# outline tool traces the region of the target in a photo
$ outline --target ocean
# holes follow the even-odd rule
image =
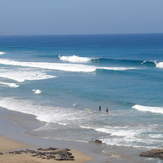
[[[163,136],[163,39],[163,34],[113,34],[111,35],[79,35],[33,36],[0,36],[0,106],[9,110],[35,115],[38,120],[46,122],[46,125],[31,130],[27,130],[25,134],[38,137],[50,138],[56,140],[63,140],[85,142],[93,141],[97,138],[109,146],[102,152],[109,153],[117,157],[131,157],[126,150],[133,148],[130,151],[148,150],[154,148],[162,148]],[[161,160],[143,158],[131,156],[138,162],[153,162],[151,163],[161,162]],[[108,106],[109,112],[105,113]],[[126,149],[125,153],[121,149]],[[101,105],[101,111],[98,110]]]

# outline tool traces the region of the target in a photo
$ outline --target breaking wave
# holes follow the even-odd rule
[[[85,63],[89,62],[94,58],[84,57],[80,57],[75,55],[69,56],[59,56],[61,55],[58,56],[60,60],[69,62],[78,63]]]
[[[93,58],[92,60],[93,62],[102,63],[115,64],[124,65],[133,66],[131,67],[135,66],[139,66],[152,67],[156,67],[157,63],[155,60],[148,60],[150,61],[146,60],[145,61],[143,60],[132,60],[122,59],[118,59],[102,58]]]
[[[6,53],[4,52],[0,52],[0,55],[4,55]]]
[[[141,66],[141,65],[149,67],[155,67],[157,66],[157,62],[154,60],[148,60],[150,61],[146,60],[145,61],[141,60],[135,60],[119,59],[104,58],[100,58],[86,57],[80,57],[76,55],[68,56],[62,56],[60,55],[58,56],[61,61],[76,63],[87,63],[91,62],[104,63],[112,64],[110,63],[118,64],[116,63],[124,65],[137,66]],[[162,66],[163,68],[163,65]]]
[[[156,67],[161,68],[163,68],[163,62],[160,62],[156,64]]]
[[[135,105],[131,108],[133,108],[140,111],[147,112],[156,113],[163,114],[163,107],[157,107],[147,106],[139,105]]]

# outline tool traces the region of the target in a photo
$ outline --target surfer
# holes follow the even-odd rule
[[[99,111],[101,111],[101,106],[99,104]]]
[[[109,112],[108,106],[106,109],[106,112]]]

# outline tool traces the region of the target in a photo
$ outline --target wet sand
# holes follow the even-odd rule
[[[26,148],[32,149],[53,147],[56,148],[67,148],[71,149],[72,154],[75,158],[75,161],[62,161],[63,163],[66,162],[80,163],[91,162],[96,163],[100,162],[102,163],[104,159],[103,156],[99,156],[98,153],[102,153],[102,151],[103,147],[93,143],[93,144],[78,142],[69,141],[55,140],[48,139],[44,138],[34,137],[24,134],[27,130],[33,129],[43,125],[45,123],[38,121],[35,117],[35,116],[7,110],[3,108],[0,108],[0,152],[4,152],[4,155],[0,155],[0,162],[3,163],[20,163],[18,162],[25,163],[31,162],[35,163],[39,162],[42,163],[46,162],[51,163],[51,161],[49,160],[44,160],[36,158],[31,157],[29,154],[13,155],[8,154],[9,151],[11,151],[23,149],[28,149]],[[57,162],[59,161],[54,161]]]

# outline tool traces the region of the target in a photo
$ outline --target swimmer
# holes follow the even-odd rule
[[[99,111],[101,111],[101,106],[99,106]]]
[[[106,112],[109,112],[108,106],[106,109]]]

